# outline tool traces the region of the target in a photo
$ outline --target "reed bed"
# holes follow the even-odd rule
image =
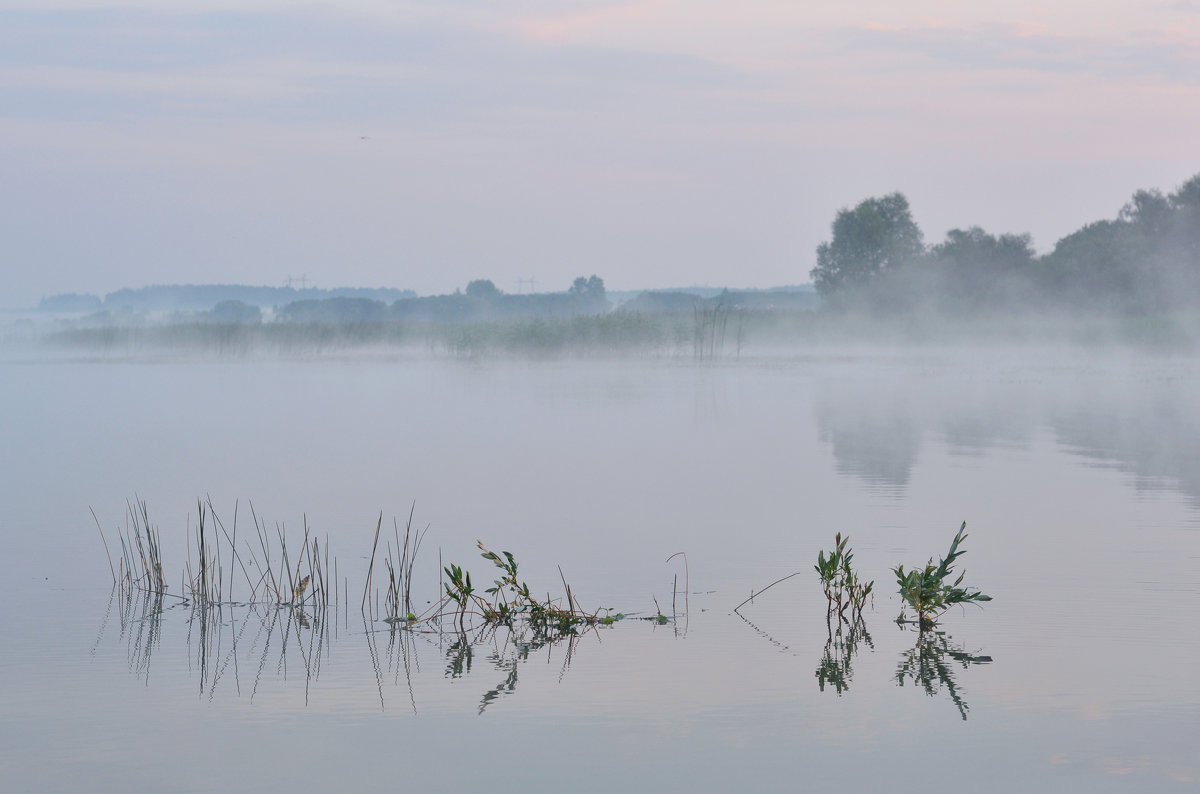
[[[151,521],[147,502],[136,497],[127,506],[125,526],[117,531],[120,554],[114,566],[104,530],[92,511],[109,561],[114,586],[122,592],[145,592],[207,607],[239,602],[270,604],[307,609],[323,617],[335,588],[330,572],[337,558],[331,558],[328,543],[314,536],[305,518],[300,546],[291,548],[284,523],[267,524],[250,505],[254,534],[238,543],[239,506],[235,504],[233,519],[229,526],[220,518],[210,499],[197,500],[194,526],[189,514],[187,533],[189,540],[180,595],[169,594],[163,571],[161,530]]]
[[[281,522],[267,522],[250,503],[245,511],[236,503],[229,522],[220,517],[209,498],[199,499],[185,526],[186,551],[178,594],[168,592],[160,530],[144,500],[136,497],[127,503],[124,527],[118,529],[115,561],[100,521],[92,511],[115,584],[108,612],[116,604],[131,671],[148,681],[168,614],[186,615],[189,670],[198,677],[200,694],[212,699],[219,688],[253,699],[273,680],[303,677],[306,704],[341,619],[348,631],[350,578],[339,579],[337,558],[304,518],[298,544]],[[384,703],[384,670],[405,681],[414,711],[418,705],[411,677],[419,666],[419,649],[437,649],[449,677],[466,676],[480,654],[503,678],[481,697],[478,708],[481,713],[498,699],[515,691],[521,666],[541,649],[563,648],[562,677],[566,672],[583,637],[626,618],[624,614],[584,607],[560,566],[561,596],[539,595],[519,576],[518,562],[510,551],[494,552],[478,541],[476,548],[497,574],[491,586],[476,589],[469,570],[438,558],[438,597],[420,610],[415,599],[418,557],[430,527],[414,527],[415,503],[401,532],[396,518],[390,539],[383,530],[383,513],[378,516],[364,578],[360,606],[362,631],[376,675],[381,708]],[[666,561],[682,558],[685,587],[684,612],[677,614],[678,574],[672,586],[671,617],[664,615],[656,602],[653,616],[637,618],[663,625],[687,616],[687,556],[680,551]]]
[[[331,555],[329,540],[316,537],[305,516],[299,545],[295,545],[282,522],[269,523],[249,504],[252,532],[239,532],[240,505],[235,504],[232,519],[227,525],[209,499],[197,499],[194,518],[189,514],[186,531],[188,541],[179,596],[168,592],[162,556],[161,531],[151,520],[147,502],[136,497],[127,505],[125,526],[117,532],[120,554],[114,565],[104,530],[93,512],[116,588],[127,600],[135,593],[171,599],[200,611],[205,620],[227,605],[257,605],[292,609],[298,621],[325,622],[330,605],[338,606],[337,558]],[[522,642],[572,635],[582,628],[611,624],[626,617],[609,609],[586,609],[559,567],[562,596],[538,595],[518,575],[518,562],[510,551],[495,553],[478,541],[480,555],[498,569],[498,578],[482,592],[474,587],[470,572],[457,564],[440,565],[438,597],[419,613],[412,596],[417,559],[429,527],[414,529],[415,503],[400,534],[398,521],[393,519],[393,534],[381,547],[383,515],[378,516],[359,607],[366,622],[381,620],[396,628],[455,625],[459,631],[504,627],[519,635]],[[677,616],[673,596],[670,619],[657,606],[652,620],[665,624]],[[377,585],[374,574],[377,562],[381,565],[382,582]],[[349,580],[343,580],[343,600],[349,595]]]

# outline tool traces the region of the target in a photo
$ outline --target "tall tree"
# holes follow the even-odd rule
[[[491,280],[485,279],[478,279],[468,283],[465,289],[465,295],[485,299],[494,299],[500,297],[502,293]]]
[[[603,280],[595,275],[586,278],[582,277],[576,278],[568,291],[568,295],[590,311],[606,311],[609,307],[606,295],[606,290]]]
[[[810,273],[817,289],[823,296],[829,296],[841,290],[865,285],[881,273],[892,270],[924,253],[922,233],[912,217],[908,202],[903,194],[896,192],[877,198],[868,198],[852,209],[839,210],[832,225],[832,240],[817,247],[817,263]]]

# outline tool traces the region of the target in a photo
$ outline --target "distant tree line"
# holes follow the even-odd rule
[[[156,285],[139,288],[125,288],[109,293],[102,299],[96,295],[71,293],[42,298],[38,310],[67,313],[128,310],[149,312],[162,311],[207,311],[223,301],[234,301],[262,308],[280,306],[299,300],[318,300],[330,298],[360,298],[388,302],[416,296],[415,291],[390,288],[353,288],[347,287],[326,289],[213,284],[209,285]]]
[[[691,315],[696,311],[719,307],[724,310],[755,311],[759,312],[812,310],[820,303],[814,290],[806,285],[802,287],[740,290],[721,289],[710,295],[702,295],[692,292],[673,290],[661,290],[645,291],[621,304],[619,312],[657,315],[666,314],[682,314]]]
[[[102,301],[94,296],[70,294],[42,300],[42,310],[86,315],[71,322],[76,327],[132,327],[146,324],[149,310],[165,311],[166,324],[215,324],[250,325],[263,323],[261,304],[266,298],[313,295],[274,306],[273,319],[282,323],[356,325],[401,322],[453,324],[513,319],[549,319],[604,314],[612,310],[602,278],[594,276],[577,278],[563,293],[505,294],[487,279],[471,281],[465,289],[450,294],[422,297],[409,290],[366,289],[304,290],[216,285],[204,288],[188,285],[117,291]],[[217,296],[242,295],[241,299],[226,297],[209,304],[203,301]]]
[[[505,319],[570,317],[606,313],[610,308],[602,278],[593,276],[577,278],[567,291],[557,293],[507,294],[498,289],[492,281],[484,279],[471,281],[464,291],[434,296],[401,298],[390,304],[363,298],[333,298],[297,301],[282,307],[276,315],[279,320],[285,322],[373,323],[396,321],[427,323],[462,323]]]
[[[866,199],[854,207],[839,210],[832,225],[832,238],[816,249],[816,266],[809,272],[819,293],[830,306],[868,308],[882,312],[935,309],[948,313],[974,313],[1025,307],[1042,309],[1060,307],[1108,313],[1144,314],[1200,307],[1200,177],[1198,173],[1168,196],[1157,190],[1138,190],[1113,220],[1096,221],[1059,240],[1051,252],[1037,256],[1029,234],[992,234],[979,227],[950,230],[943,241],[928,247],[902,193]]]

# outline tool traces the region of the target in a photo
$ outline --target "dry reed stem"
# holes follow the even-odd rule
[[[381,511],[378,521],[370,560],[364,590],[361,608],[365,610],[367,606],[368,598],[372,581],[373,568],[382,522],[382,513]]]
[[[685,564],[685,614],[690,615],[690,571],[686,552],[681,551],[673,554],[665,560],[668,563],[677,556],[682,556]]]
[[[113,578],[114,586],[118,582],[116,570],[113,565],[112,560],[106,540],[98,518],[93,510],[89,505],[89,508],[101,537],[102,541]]]

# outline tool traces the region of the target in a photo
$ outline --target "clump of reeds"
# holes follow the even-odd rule
[[[696,304],[693,308],[694,317],[693,354],[697,360],[714,359],[720,355],[723,349],[726,330],[730,313],[728,305],[719,302],[706,306]]]
[[[416,504],[410,508],[403,541],[399,534],[397,521],[393,520],[395,548],[388,540],[384,561],[387,571],[386,593],[383,606],[386,620],[392,623],[401,621],[412,623],[419,619],[414,609],[412,601],[412,581],[417,553],[428,529],[413,532],[412,523]],[[372,581],[374,560],[377,552],[382,523],[382,512],[377,525],[366,587],[364,591],[363,604],[364,610],[368,605],[370,588]]]
[[[104,544],[115,586],[160,594],[165,593],[167,588],[163,575],[159,529],[150,523],[146,502],[135,497],[132,504],[127,501],[126,522],[124,530],[118,532],[121,550],[117,566],[113,565],[107,542],[98,518],[92,513]]]
[[[277,521],[272,534],[265,521],[260,519],[251,504],[252,518],[263,559],[261,565],[250,551],[252,561],[260,571],[259,579],[251,583],[251,600],[256,599],[261,588],[265,599],[274,599],[276,604],[296,607],[309,606],[323,612],[328,607],[331,588],[329,575],[330,561],[328,542],[322,548],[317,538],[313,537],[306,516],[303,522],[304,534],[294,564],[289,553],[286,527]]]
[[[287,534],[283,524],[276,523],[273,533],[251,508],[260,560],[249,540],[239,549],[236,504],[231,529],[227,529],[209,500],[197,500],[197,513],[194,531],[194,548],[190,543],[184,573],[181,598],[201,606],[213,606],[232,602],[237,571],[241,571],[249,593],[244,600],[251,603],[268,600],[280,605],[310,608],[320,612],[327,609],[332,589],[328,575],[330,560],[328,544],[323,547],[305,522],[300,551],[293,561],[289,551]],[[164,577],[159,528],[151,522],[146,501],[136,498],[127,504],[126,527],[118,532],[121,552],[117,566],[108,557],[114,585],[122,590],[140,590],[157,594],[165,594],[168,588]],[[96,523],[108,556],[110,551],[98,518]],[[197,554],[194,567],[191,555],[193,550]]]

